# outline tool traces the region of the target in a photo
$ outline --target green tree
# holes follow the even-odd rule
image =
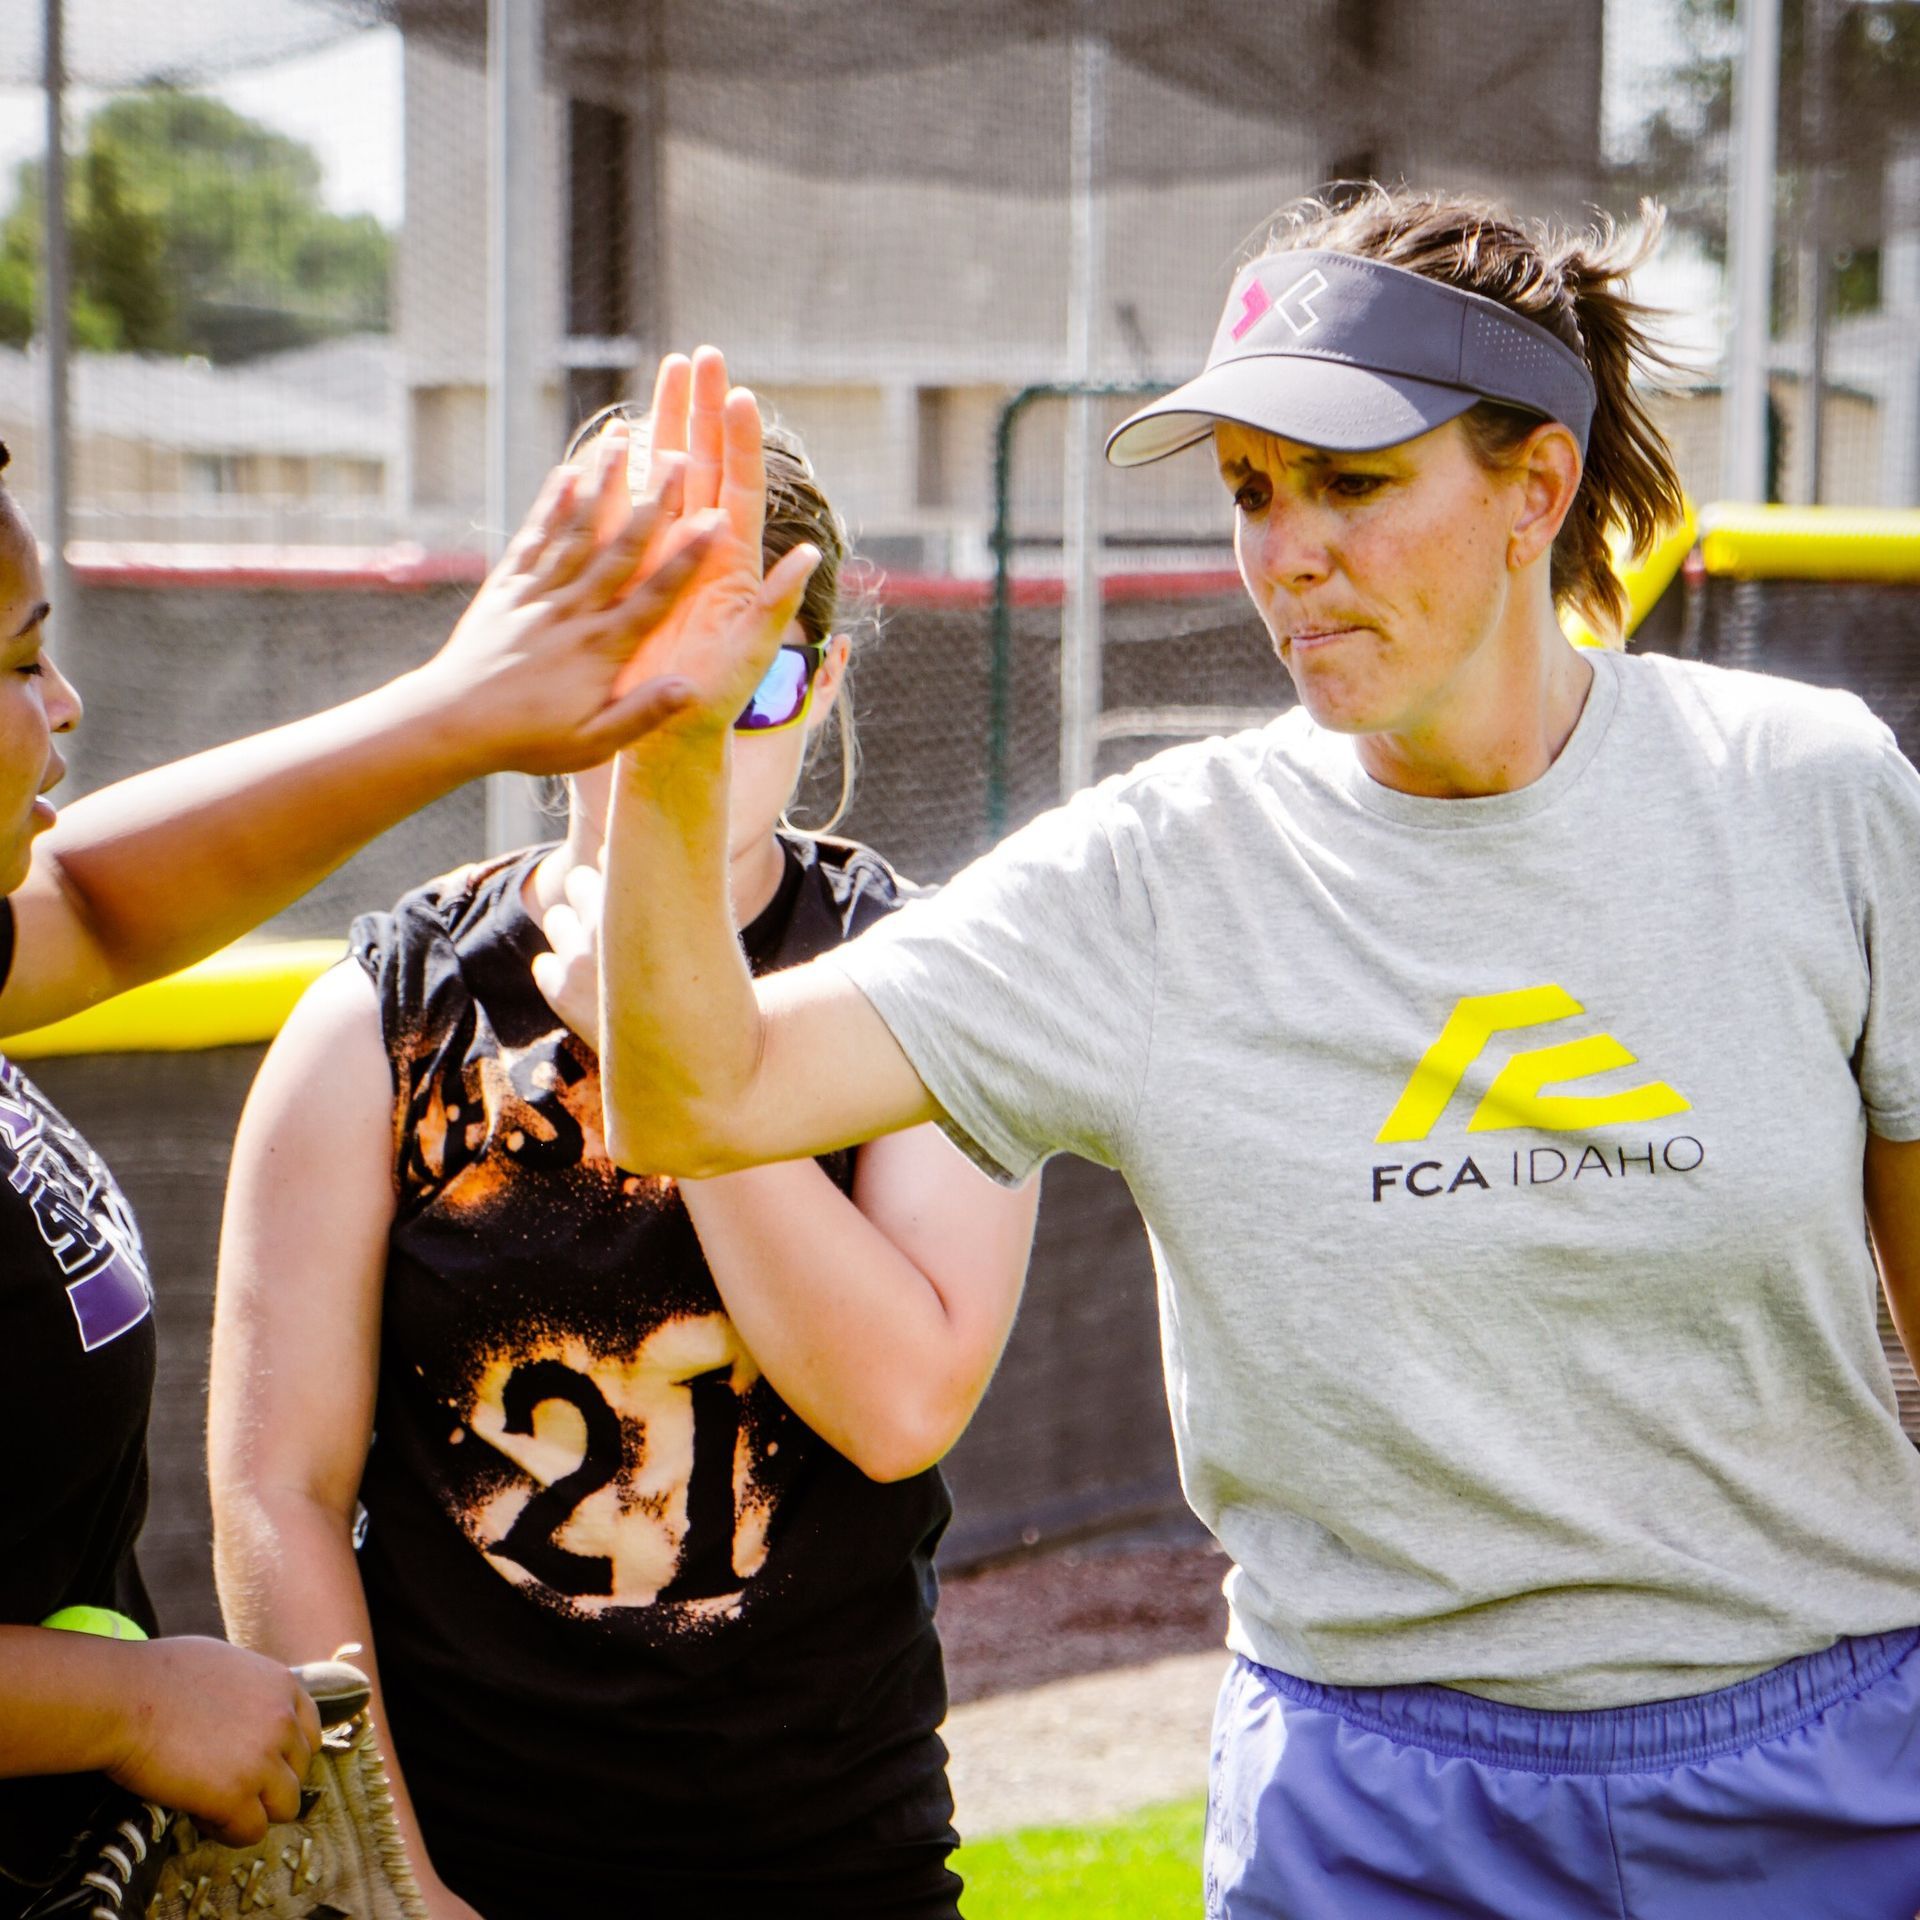
[[[319,161],[309,148],[207,96],[157,89],[115,98],[91,117],[73,172],[70,199],[74,294],[71,321],[75,343],[106,348],[202,354],[219,361],[237,360],[348,331],[386,328],[392,240],[370,215],[336,216],[321,204]],[[42,237],[44,194],[40,167],[28,162],[17,170],[14,208],[0,224],[0,341],[21,342],[31,333]]]
[[[1808,179],[1819,156],[1821,114],[1812,81],[1824,65],[1828,243],[1833,253],[1836,304],[1840,311],[1875,303],[1885,163],[1896,140],[1913,137],[1920,91],[1920,0],[1783,0],[1777,161],[1788,233],[1804,211]],[[1647,117],[1623,183],[1663,199],[1678,223],[1693,230],[1716,257],[1724,244],[1736,26],[1736,0],[1677,0],[1676,21],[1687,49],[1671,100]],[[1824,62],[1813,59],[1810,35],[1825,20]]]

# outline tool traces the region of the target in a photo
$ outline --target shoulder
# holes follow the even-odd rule
[[[794,836],[786,840],[790,852],[802,867],[803,883],[831,908],[843,938],[849,938],[879,918],[892,913],[928,890],[901,876],[879,853],[859,842],[835,836]]]
[[[1895,750],[1890,730],[1857,695],[1765,673],[1729,668],[1654,654],[1611,656],[1620,683],[1623,716],[1638,727],[1668,729],[1727,769],[1762,776],[1846,782],[1878,776]]]
[[[1077,813],[1081,833],[1097,829],[1112,843],[1118,856],[1137,834],[1161,843],[1176,842],[1183,828],[1214,836],[1227,830],[1241,808],[1258,805],[1260,795],[1289,771],[1308,777],[1316,770],[1323,743],[1302,709],[1294,708],[1265,726],[1229,735],[1208,737],[1169,748],[1088,789],[1055,812],[1062,822]]]
[[[371,984],[391,1046],[414,1055],[427,1038],[447,1035],[459,1025],[476,994],[479,975],[503,925],[502,908],[524,872],[533,850],[523,850],[440,874],[403,895],[391,909],[359,915],[349,927],[348,955]]]
[[[526,857],[524,851],[467,864],[430,879],[408,891],[389,909],[359,914],[352,924],[348,943],[357,956],[414,942],[441,940],[457,944],[465,934],[484,920],[496,904],[504,882]]]

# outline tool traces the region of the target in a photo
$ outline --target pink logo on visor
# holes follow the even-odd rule
[[[1236,341],[1241,340],[1271,308],[1273,304],[1263,285],[1255,278],[1242,293],[1244,313],[1231,330],[1231,337]]]

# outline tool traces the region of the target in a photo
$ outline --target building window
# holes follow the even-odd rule
[[[610,341],[630,334],[632,229],[631,184],[632,122],[624,110],[574,98],[568,102],[568,201],[566,326],[570,338]],[[625,393],[629,369],[600,364],[571,366],[568,375],[568,404],[571,420],[580,420]]]
[[[184,456],[183,465],[185,491],[191,498],[211,498],[232,495],[240,490],[237,462],[234,455],[191,453]]]

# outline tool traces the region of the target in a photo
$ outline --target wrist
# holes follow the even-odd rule
[[[690,716],[647,733],[623,749],[617,759],[616,782],[627,795],[646,804],[684,812],[691,802],[701,811],[706,803],[724,810],[731,765],[732,723],[715,721],[705,716]]]
[[[65,1633],[57,1635],[63,1719],[74,1737],[71,1770],[119,1774],[145,1752],[159,1713],[157,1643],[122,1643],[93,1636]]]
[[[436,672],[434,661],[400,674],[365,697],[377,707],[379,732],[391,738],[397,764],[410,766],[421,781],[446,792],[468,781],[506,770],[511,755],[508,743],[476,732],[462,709],[472,705],[472,686],[454,676]]]

